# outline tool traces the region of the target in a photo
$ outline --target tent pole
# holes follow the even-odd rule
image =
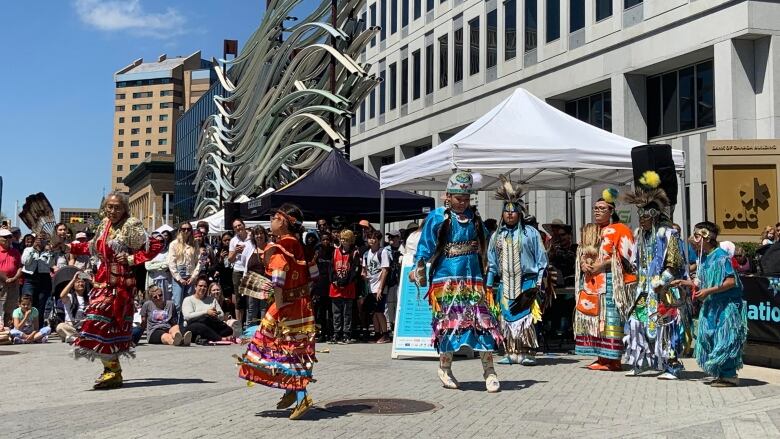
[[[686,189],[685,170],[679,172],[680,180],[682,184],[681,202],[682,210],[682,230],[681,237],[684,241],[688,235],[689,237],[689,227],[687,214],[688,210],[688,199]],[[684,246],[686,251],[686,257],[687,255],[687,246]]]
[[[576,189],[575,186],[575,178],[573,170],[569,170],[569,189],[567,192],[567,224],[571,225],[573,230],[577,230],[576,224],[575,205],[575,201],[574,201]]]
[[[385,190],[381,188],[380,193],[380,220],[379,229],[381,232],[384,240],[385,232]]]

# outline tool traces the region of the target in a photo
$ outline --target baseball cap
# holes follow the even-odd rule
[[[390,236],[394,236],[396,237],[400,236],[400,231],[396,229],[397,230],[393,230],[387,233],[386,235]]]
[[[75,236],[75,239],[87,239],[87,234],[84,232],[77,232]]]
[[[370,229],[371,225],[370,222],[367,220],[364,219],[359,221],[359,225],[362,227],[369,227]]]
[[[0,237],[10,237],[14,234],[9,230],[4,228],[2,229],[0,229]]]
[[[409,232],[419,229],[419,225],[415,222],[411,222],[409,223],[408,223],[405,229],[408,233]]]

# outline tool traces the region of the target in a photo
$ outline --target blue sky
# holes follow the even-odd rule
[[[221,56],[223,39],[239,39],[239,49],[261,22],[266,0],[41,0],[32,2],[3,2],[0,47],[5,61],[0,76],[3,92],[0,101],[0,158],[0,174],[4,181],[1,211],[11,217],[16,199],[22,204],[27,195],[44,191],[57,212],[58,207],[97,207],[104,190],[109,191],[112,144],[114,95],[113,73],[140,57],[151,61],[164,52],[171,56],[188,55],[200,49],[205,59]],[[312,8],[313,0],[304,0],[304,7]]]

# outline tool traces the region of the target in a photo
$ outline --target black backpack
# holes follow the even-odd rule
[[[395,250],[388,246],[386,248],[390,253],[390,270],[387,277],[386,282],[386,287],[393,287],[399,284],[401,272],[401,260],[402,256],[399,250]]]

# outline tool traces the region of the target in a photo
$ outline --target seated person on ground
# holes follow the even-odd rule
[[[13,339],[15,344],[38,343],[44,343],[48,341],[48,336],[52,330],[48,326],[39,329],[38,324],[39,313],[37,309],[32,306],[32,296],[24,294],[20,300],[19,307],[14,310],[12,315],[13,317],[14,329],[10,330],[10,335]]]
[[[145,302],[141,308],[141,317],[142,321],[141,326],[146,329],[148,344],[161,344],[177,346],[189,346],[192,338],[192,333],[189,331],[182,335],[178,324],[176,311],[172,300],[164,300],[164,295],[161,289],[156,285],[150,285],[147,290],[150,299]]]
[[[185,298],[182,305],[182,311],[185,321],[185,329],[193,333],[196,343],[203,343],[223,341],[229,341],[234,342],[233,333],[233,329],[223,321],[224,314],[217,300],[213,297],[207,294],[209,287],[209,281],[207,276],[201,274],[196,281],[194,294]]]
[[[64,308],[64,321],[56,326],[56,331],[63,342],[71,343],[74,341],[85,318],[84,312],[88,303],[89,290],[88,275],[82,272],[76,272],[72,279],[62,290],[59,296]]]

